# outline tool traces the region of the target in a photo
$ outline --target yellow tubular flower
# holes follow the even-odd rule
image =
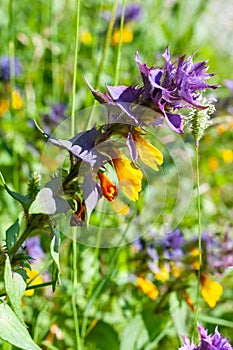
[[[81,33],[80,39],[81,43],[85,44],[86,45],[90,45],[92,43],[93,39],[91,33],[88,31],[84,31],[86,32]]]
[[[233,151],[230,149],[226,149],[222,151],[222,156],[225,163],[229,163],[233,162]]]
[[[169,277],[170,273],[168,269],[164,266],[162,266],[158,272],[155,272],[154,277],[155,275],[155,279],[164,283]]]
[[[3,99],[1,100],[0,101],[0,117],[5,113],[8,111],[9,111],[9,104],[8,100],[4,99]]]
[[[124,27],[122,33],[122,43],[128,43],[132,42],[133,38],[133,34],[132,30],[126,27]],[[116,29],[114,32],[112,37],[112,41],[113,45],[118,45],[120,41],[120,29]]]
[[[209,156],[208,162],[208,166],[209,170],[214,171],[218,169],[219,165],[219,163],[217,157],[213,156],[211,156],[210,158]]]
[[[104,173],[98,173],[98,176],[100,180],[102,190],[104,197],[108,199],[109,201],[113,201],[116,197],[118,193],[118,189],[117,188]]]
[[[112,202],[112,207],[115,212],[119,215],[128,215],[130,211],[130,208],[125,203],[118,199],[115,199],[113,203]]]
[[[29,278],[27,280],[28,285],[30,283],[30,286],[31,286],[43,283],[43,281],[42,277],[38,275],[38,271],[34,270],[30,270],[29,268],[25,268],[26,273]],[[25,296],[33,296],[34,294],[34,289],[28,289],[30,290],[26,290],[24,293]],[[31,281],[32,281],[31,284],[30,281]]]
[[[132,166],[130,161],[124,156],[122,152],[118,151],[117,156],[119,157],[112,160],[115,168],[118,180],[120,187],[123,192],[130,200],[134,201],[138,200],[138,195],[141,190],[141,184],[143,176],[143,175],[140,169],[137,169]]]
[[[215,306],[217,302],[220,298],[222,294],[223,290],[223,288],[219,283],[208,278],[207,276],[203,275],[201,277],[201,293],[204,299],[211,308],[215,307]]]
[[[22,108],[23,104],[23,102],[19,92],[16,90],[15,89],[12,93],[11,97],[12,101],[12,107],[13,109],[20,110]]]
[[[194,248],[194,250],[193,248],[191,252],[190,252],[192,257],[197,257],[197,260],[194,260],[192,264],[191,265],[195,270],[199,270],[200,268],[199,253],[199,252],[198,248]]]
[[[135,142],[135,146],[139,156],[141,159],[143,163],[144,163],[156,171],[158,171],[159,170],[156,164],[161,165],[163,162],[163,156],[161,152],[155,147],[144,139],[141,135],[137,133],[133,133],[132,135]]]
[[[150,298],[153,300],[157,298],[159,293],[157,287],[150,281],[141,276],[140,275],[137,279],[137,285],[140,290]]]

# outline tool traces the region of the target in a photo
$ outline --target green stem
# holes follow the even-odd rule
[[[15,88],[15,76],[14,71],[15,73],[14,54],[14,49],[15,33],[14,12],[14,4],[13,0],[9,0],[8,7],[8,21],[9,43],[9,47],[10,69],[10,101],[12,107],[12,91],[13,92]],[[14,146],[16,137],[15,136],[15,126],[13,129],[12,154],[12,159],[14,166],[13,177],[13,181],[14,187],[17,192],[20,192],[20,186],[19,175],[18,166],[19,164],[18,159],[18,155],[16,151]],[[16,126],[12,113],[12,108],[11,106],[11,117],[12,125]]]
[[[124,232],[120,235],[120,239],[118,243],[118,245],[113,251],[112,255],[110,256],[109,271],[106,276],[106,277],[101,280],[94,290],[94,292],[91,296],[86,305],[84,312],[84,316],[85,322],[87,323],[88,320],[88,314],[90,309],[97,298],[103,289],[108,280],[113,278],[114,275],[116,271],[116,261],[118,257],[119,253],[121,249],[121,244],[124,240],[128,230],[131,224],[131,220],[130,220],[127,225]],[[87,324],[85,324],[85,330],[87,325]],[[84,332],[84,330],[84,326],[82,331]],[[81,334],[84,336],[85,338],[85,334]],[[132,221],[134,216],[133,214],[132,219]]]
[[[195,312],[193,335],[197,334],[196,333],[196,329],[199,313],[200,294],[201,280],[202,257],[202,246],[201,237],[202,239],[201,232],[201,207],[200,186],[200,182],[199,161],[199,143],[200,142],[196,141],[195,153],[196,157],[196,175],[197,195],[197,205],[198,225],[198,242],[199,262],[199,266],[197,282],[197,291],[196,310],[196,314]]]
[[[112,35],[115,18],[116,11],[118,0],[114,0],[113,6],[112,8],[111,17],[110,19],[105,42],[103,52],[100,63],[98,71],[98,73],[96,81],[96,89],[98,89],[100,84],[100,80],[104,67],[107,56],[108,51],[111,41],[111,37]]]
[[[81,341],[80,332],[79,321],[77,307],[77,301],[78,279],[77,277],[78,273],[77,269],[78,259],[78,248],[76,240],[75,230],[74,229],[72,239],[73,261],[73,269],[72,292],[72,307],[74,324],[75,332],[75,338],[76,342],[75,345],[75,349],[79,350],[83,349]],[[76,85],[77,73],[78,51],[79,40],[80,6],[80,0],[76,0],[76,7],[77,11],[76,16],[76,21],[75,44],[74,67],[73,83],[72,86],[72,101],[71,122],[71,136],[75,135],[75,103]]]
[[[96,248],[95,249],[94,255],[95,275],[96,276],[98,272],[99,266],[99,261],[98,263],[100,244],[102,232],[102,227],[101,223],[103,222],[105,211],[105,202],[103,202],[101,208],[100,222],[100,226],[98,227],[97,236]],[[84,313],[81,332],[82,343],[84,344],[84,343],[86,332],[88,321],[88,313]],[[96,281],[95,277],[91,280],[87,293],[87,300],[90,299],[91,295],[92,295],[93,291]]]
[[[77,273],[78,273],[77,269],[78,259],[77,260],[78,254],[78,249],[75,235],[75,231],[74,230],[72,242],[73,252],[73,278],[72,285],[73,288],[72,293],[72,303],[73,317],[74,321],[76,345],[75,349],[79,350],[83,349],[80,335],[79,322],[78,314],[77,309],[77,296],[78,284]]]
[[[25,291],[27,290],[36,289],[52,285],[53,283],[53,281],[47,281],[49,282],[45,282],[43,283],[30,286],[28,286],[25,290]],[[1,295],[0,293],[0,298],[5,296],[7,295],[6,293],[2,293]]]
[[[57,102],[59,100],[59,96],[58,79],[57,80],[58,74],[58,61],[57,56],[56,54],[52,52],[52,62],[51,60],[52,68],[52,91],[53,101]],[[57,43],[57,22],[55,16],[55,0],[51,0],[50,15],[50,24],[51,28],[52,40],[54,43]]]
[[[123,0],[122,5],[122,15],[120,25],[120,35],[118,47],[117,52],[117,57],[115,73],[114,81],[114,85],[118,85],[119,77],[120,68],[121,58],[122,39],[122,36],[124,24],[124,20],[125,8],[126,0]]]
[[[71,135],[74,136],[75,132],[75,102],[76,86],[77,72],[78,52],[79,38],[79,34],[80,14],[80,0],[76,0],[76,6],[77,10],[76,19],[76,25],[75,40],[75,44],[74,63],[74,71],[72,87],[72,101],[71,120]]]
[[[104,48],[102,53],[98,70],[96,80],[95,88],[98,89],[99,89],[100,83],[100,79],[104,69],[105,63],[107,56],[108,51],[110,46],[113,29],[115,18],[116,11],[118,0],[114,0],[113,6],[112,8],[111,17],[109,23],[105,41]],[[95,100],[89,117],[87,128],[88,130],[92,125],[96,103],[96,101]]]
[[[10,249],[9,254],[9,255],[13,257],[21,247],[26,240],[34,229],[36,228],[39,223],[41,219],[41,215],[39,214],[34,214],[36,215],[31,218],[31,221],[29,221],[28,225],[22,234],[19,238],[15,243],[13,247]]]

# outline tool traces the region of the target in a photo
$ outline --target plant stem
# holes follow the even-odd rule
[[[124,21],[125,8],[126,0],[123,0],[122,3],[122,13],[120,25],[120,35],[118,47],[117,52],[117,57],[115,73],[114,81],[114,85],[117,85],[119,80],[119,75],[121,59],[121,55],[122,41],[122,35],[123,31]]]
[[[77,275],[78,253],[78,248],[75,234],[75,230],[73,230],[72,244],[73,258],[73,269],[72,292],[72,307],[74,324],[75,332],[75,349],[79,350],[83,349],[80,336],[79,321],[77,307],[77,300],[78,280]],[[71,122],[71,136],[74,136],[76,131],[75,124],[75,102],[76,86],[77,70],[78,54],[79,34],[80,0],[76,0],[76,10],[77,8],[76,17],[76,22],[75,43],[74,66],[74,71],[72,89],[72,101]]]
[[[14,124],[13,132],[12,151],[12,155],[14,167],[13,176],[13,182],[15,190],[18,191],[20,190],[19,172],[18,169],[19,162],[18,161],[18,155],[16,151],[14,146],[16,137],[15,136],[15,123],[12,112],[12,94],[15,89],[15,67],[14,58],[15,54],[14,49],[15,33],[14,12],[14,2],[13,0],[9,0],[8,7],[8,21],[9,43],[9,47],[10,69],[10,92],[11,114],[11,121],[13,126]]]
[[[99,65],[96,78],[95,88],[99,90],[100,83],[100,79],[103,72],[105,63],[107,56],[108,51],[110,46],[113,29],[115,18],[116,11],[118,0],[114,0],[114,2],[112,8],[111,17],[109,23],[107,32],[104,46]],[[95,109],[96,104],[96,100],[95,100],[91,111],[87,125],[87,130],[91,127]]]
[[[37,289],[40,288],[52,285],[53,283],[53,281],[49,281],[47,282],[43,282],[43,283],[30,286],[28,286],[25,290]],[[2,293],[1,295],[0,293],[0,298],[5,296],[7,295],[6,293]]]
[[[71,136],[74,136],[75,134],[75,101],[76,87],[77,71],[78,53],[79,37],[79,33],[80,13],[80,0],[76,0],[76,6],[77,10],[76,19],[76,25],[75,40],[75,44],[74,63],[74,71],[72,87],[72,101],[71,120]]]
[[[22,234],[19,238],[15,243],[13,247],[10,249],[9,254],[10,256],[14,256],[19,249],[29,236],[34,229],[36,228],[41,219],[41,215],[39,214],[35,214],[29,222],[28,225]]]
[[[52,51],[51,66],[52,64],[52,94],[54,102],[56,102],[57,103],[59,99],[59,93],[58,78],[57,80],[58,74],[58,63],[57,54]],[[56,44],[58,40],[57,35],[57,23],[55,14],[55,1],[57,0],[51,0],[50,13],[50,23],[51,29],[52,41]]]
[[[199,265],[197,283],[197,291],[196,310],[193,327],[193,335],[197,334],[196,333],[196,327],[198,319],[199,313],[200,292],[201,282],[201,277],[202,259],[202,255],[201,226],[201,207],[200,186],[200,182],[199,161],[199,143],[200,142],[196,141],[195,153],[196,157],[196,175],[197,195],[197,206],[198,226],[198,245],[199,261]]]
[[[98,262],[99,254],[100,244],[102,232],[102,224],[99,225],[97,233],[97,238],[96,247],[94,253],[94,260],[96,275],[97,275],[99,267],[99,260]],[[84,313],[81,332],[82,343],[84,344],[84,343],[86,332],[88,321],[88,313]],[[95,277],[94,277],[91,281],[87,292],[87,297],[85,298],[89,299],[92,295],[92,294],[96,281]],[[105,206],[105,202],[103,202],[101,208],[100,223],[102,223],[104,219],[104,215],[105,211],[104,212]]]
[[[108,28],[105,41],[103,52],[100,63],[96,80],[96,89],[98,89],[100,84],[100,78],[102,74],[107,56],[108,50],[110,45],[113,28],[114,24],[116,11],[118,0],[114,0],[110,19]]]
[[[77,267],[78,259],[77,260],[78,254],[78,249],[77,243],[75,239],[75,232],[74,230],[72,242],[73,250],[73,279],[72,284],[73,282],[72,299],[72,306],[74,323],[75,331],[76,346],[75,349],[79,350],[83,349],[81,341],[79,325],[79,322],[77,308],[77,297],[76,299],[78,287],[77,271]]]

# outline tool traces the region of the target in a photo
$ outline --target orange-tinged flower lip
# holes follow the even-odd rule
[[[85,220],[86,215],[85,211],[86,209],[85,204],[82,203],[76,212],[73,213],[70,220],[70,226],[82,226]]]
[[[113,201],[116,197],[118,193],[118,189],[117,188],[110,180],[107,176],[106,174],[102,173],[98,173],[98,176],[100,180],[102,190],[104,197],[108,199],[109,201]]]
[[[136,149],[142,162],[144,163],[156,171],[160,170],[158,169],[157,164],[160,165],[163,163],[163,156],[161,152],[155,147],[144,139],[140,134],[135,132],[136,133],[132,133],[133,141],[134,139]]]
[[[115,158],[112,160],[115,168],[119,183],[120,187],[123,192],[130,200],[134,201],[138,200],[138,195],[141,190],[141,184],[143,176],[143,175],[140,169],[135,168],[132,166],[130,161],[119,151],[118,150],[117,156],[120,158]]]

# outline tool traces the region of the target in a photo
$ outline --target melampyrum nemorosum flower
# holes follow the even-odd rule
[[[138,154],[143,163],[144,163],[156,171],[158,171],[159,170],[157,164],[160,165],[163,163],[163,156],[161,152],[155,147],[147,141],[138,133],[134,132],[133,134],[132,132],[132,137],[135,143],[135,146]]]
[[[115,156],[112,160],[113,163],[115,168],[117,177],[118,179],[119,185],[121,189],[125,195],[127,197],[131,200],[134,201],[138,200],[139,192],[141,191],[142,187],[142,181],[143,175],[142,171],[138,168],[135,167],[132,163],[122,152],[118,150],[119,151],[115,151]]]
[[[115,186],[107,176],[105,173],[98,173],[98,176],[100,180],[102,192],[104,197],[108,199],[109,201],[113,201],[116,197],[118,193],[118,188],[117,190],[116,184]]]
[[[219,85],[210,85],[205,81],[214,75],[207,73],[207,61],[193,63],[193,56],[187,57],[184,55],[180,57],[172,63],[168,47],[162,56],[166,60],[163,68],[148,67],[145,63],[141,63],[140,55],[136,52],[135,60],[139,68],[144,86],[133,85],[127,86],[122,85],[118,86],[107,86],[108,93],[102,93],[94,89],[88,84],[90,89],[96,100],[101,103],[117,107],[137,126],[143,126],[147,125],[156,126],[161,125],[165,119],[170,128],[177,133],[183,133],[184,120],[184,116],[179,112],[183,109],[190,109],[194,107],[201,111],[209,107],[203,101],[201,92],[207,89],[216,89]],[[137,107],[139,106],[148,108],[154,111],[154,116],[152,121],[145,120]]]

